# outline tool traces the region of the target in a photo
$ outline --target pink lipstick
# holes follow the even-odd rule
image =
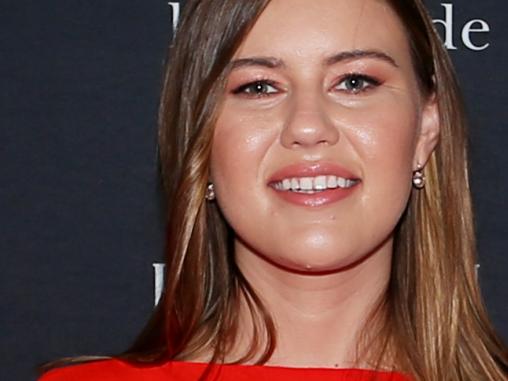
[[[335,164],[322,162],[322,163],[305,164],[301,163],[287,166],[277,171],[271,175],[268,181],[268,185],[274,190],[275,194],[284,200],[297,205],[312,207],[316,207],[325,205],[339,201],[347,197],[355,191],[361,182],[360,178],[347,169]]]

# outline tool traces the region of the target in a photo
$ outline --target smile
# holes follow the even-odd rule
[[[350,196],[358,188],[362,181],[357,175],[345,168],[332,162],[318,162],[316,163],[296,163],[282,168],[272,174],[268,179],[267,184],[274,192],[277,197],[287,202],[296,205],[308,207],[318,207],[337,202]]]
[[[289,191],[299,193],[312,194],[322,192],[328,189],[332,189],[341,188],[345,189],[350,188],[357,184],[360,181],[356,179],[350,179],[333,175],[319,175],[321,176],[309,177],[300,177],[286,178],[271,184],[274,189],[281,191]]]

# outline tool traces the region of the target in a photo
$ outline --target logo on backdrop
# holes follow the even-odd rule
[[[154,305],[157,305],[161,297],[164,285],[164,274],[165,264],[163,263],[153,263],[154,275]]]
[[[448,50],[456,50],[462,48],[474,51],[481,51],[487,49],[491,44],[481,36],[490,33],[490,26],[488,22],[482,19],[473,19],[469,20],[462,25],[458,25],[454,18],[455,12],[454,3],[441,3],[443,14],[434,20],[436,27],[441,34],[444,44]],[[172,19],[173,31],[177,26],[180,14],[180,3],[176,2],[169,2],[172,12]]]
[[[474,51],[481,51],[486,49],[490,46],[490,42],[477,42],[482,39],[480,34],[488,34],[490,31],[490,26],[487,21],[480,19],[472,19],[468,21],[463,25],[458,25],[454,20],[454,5],[451,3],[441,3],[441,5],[444,9],[444,15],[440,18],[433,20],[436,27],[441,34],[446,48],[450,50],[456,50],[463,46],[468,49]],[[456,37],[457,33],[461,37]]]

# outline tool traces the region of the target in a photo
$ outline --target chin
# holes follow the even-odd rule
[[[276,261],[271,262],[278,266],[289,271],[300,273],[320,275],[322,274],[340,272],[351,268],[362,262],[370,255],[354,255],[349,252],[341,252],[336,250],[330,251],[325,251],[313,248],[315,249],[308,249],[303,252],[301,250],[295,250],[290,258],[280,258]]]

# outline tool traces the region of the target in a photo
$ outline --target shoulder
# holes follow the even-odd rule
[[[94,361],[52,369],[41,376],[38,381],[138,381],[142,380],[151,381],[168,381],[167,374],[164,370],[164,366],[156,366],[136,365],[117,359],[102,360]]]

